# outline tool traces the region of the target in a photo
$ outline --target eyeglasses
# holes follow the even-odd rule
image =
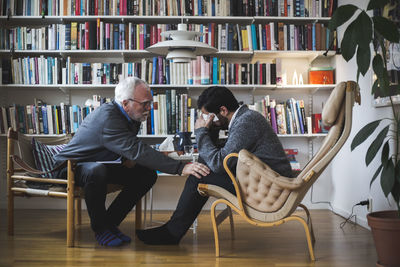
[[[128,100],[131,101],[141,104],[144,108],[148,107],[152,107],[153,105],[153,101],[147,101],[141,102],[137,100],[129,98]]]

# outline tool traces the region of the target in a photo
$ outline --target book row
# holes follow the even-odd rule
[[[35,100],[35,103],[31,105],[15,105],[0,108],[0,133],[5,134],[10,126],[11,128],[25,134],[64,134],[73,133],[77,131],[81,123],[86,117],[89,114],[102,104],[112,100],[95,95],[92,101],[90,106],[81,107],[77,105],[70,105],[63,103],[56,105],[47,104],[40,100]],[[170,90],[163,94],[158,93],[153,95],[153,103],[150,115],[147,120],[143,122],[140,134],[151,135],[175,134],[178,131],[194,131],[195,109],[191,107],[191,98],[186,94],[178,94],[176,90]]]
[[[331,17],[337,6],[337,0],[179,0],[175,1],[161,0],[62,0],[0,0],[0,15],[49,16],[63,16],[108,15],[129,15],[152,16],[262,16],[311,17]]]
[[[168,90],[163,93],[153,93],[153,105],[149,116],[146,121],[142,122],[142,126],[139,134],[146,135],[157,135],[174,134],[179,131],[182,132],[194,131],[194,123],[197,116],[196,109],[192,107],[192,99],[185,93],[181,94],[174,90]]]
[[[271,99],[269,95],[266,95],[262,100],[249,107],[261,113],[270,123],[274,132],[278,134],[306,134],[317,133],[312,131],[312,126],[311,117],[306,117],[305,113],[304,102],[303,100],[295,100],[293,97],[284,102],[278,102],[274,99]]]
[[[80,23],[74,22],[67,24],[54,24],[39,28],[19,27],[12,29],[0,29],[0,49],[31,50],[141,50],[166,39],[161,36],[161,32],[176,29],[176,25],[168,24],[117,24],[109,23],[98,20]],[[323,23],[311,23],[298,25],[279,22],[272,22],[265,24],[255,24],[247,25],[210,23],[205,25],[189,24],[189,30],[197,31],[205,34],[197,40],[206,43],[222,51],[282,50],[312,50],[316,51],[329,49],[336,50],[336,32],[331,32]]]
[[[196,60],[186,64],[180,64],[171,62],[162,57],[155,57],[151,60],[142,59],[139,63],[72,63],[69,56],[66,61],[62,58],[40,56],[42,57],[33,57],[17,58],[10,60],[3,60],[0,69],[1,78],[0,83],[7,84],[20,84],[31,85],[38,84],[42,85],[71,84],[116,84],[121,80],[127,77],[134,76],[139,77],[144,80],[149,84],[197,85],[220,84],[225,85],[229,84],[234,85],[270,85],[274,84],[281,85],[282,81],[282,69],[281,59],[277,59],[272,63],[263,63],[257,62],[253,64],[247,63],[227,63],[220,59],[213,57],[205,58],[199,55]]]
[[[59,134],[74,133],[77,129],[80,123],[88,114],[95,109],[92,107],[80,107],[76,105],[69,105],[62,103],[58,105],[52,105],[46,104],[39,100],[33,105],[28,105],[24,106],[20,105],[14,105],[10,107],[0,107],[0,133],[6,133],[8,128],[11,127],[16,131],[26,134]]]

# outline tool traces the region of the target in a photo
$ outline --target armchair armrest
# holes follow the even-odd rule
[[[44,174],[51,173],[55,171],[59,170],[67,166],[67,161],[66,161],[58,166],[48,171],[44,171],[38,170],[37,169],[30,166],[18,156],[16,155],[10,155],[11,159],[21,167],[24,171],[35,174],[40,174],[38,175]]]

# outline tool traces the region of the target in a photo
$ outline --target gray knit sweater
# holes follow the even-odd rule
[[[274,170],[280,174],[287,177],[292,177],[292,173],[290,165],[282,146],[276,134],[273,132],[272,128],[265,118],[259,113],[249,109],[246,105],[239,108],[236,116],[233,121],[229,130],[228,138],[225,145],[221,148],[215,146],[210,137],[208,128],[204,127],[195,130],[196,139],[200,156],[214,173],[224,173],[223,160],[229,153],[238,153],[241,149],[245,149],[252,153],[268,165]],[[236,161],[230,160],[229,168],[236,169]]]

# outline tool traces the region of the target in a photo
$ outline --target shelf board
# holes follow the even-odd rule
[[[327,136],[327,133],[318,133],[316,134],[278,134],[278,137],[287,138],[310,138],[319,137],[323,137]]]
[[[187,23],[200,24],[212,22],[219,23],[230,23],[248,25],[254,22],[256,24],[281,21],[288,23],[302,23],[325,22],[329,22],[330,18],[328,17],[290,17],[268,16],[256,16],[252,17],[238,16],[143,16],[125,15],[121,16],[105,15],[91,15],[87,16],[44,16],[46,17],[38,16],[10,16],[10,19],[6,16],[0,16],[0,22],[7,27],[11,27],[21,25],[21,26],[25,25],[40,26],[52,24],[58,24],[72,22],[78,22],[95,21],[99,19],[106,22],[117,23],[122,23],[126,22],[152,24],[177,24],[182,22]]]
[[[145,50],[15,50],[4,50],[0,50],[0,56],[5,56],[18,55],[22,56],[27,55],[36,55],[70,57],[76,61],[95,62],[100,60],[104,61],[105,57],[108,60],[118,59],[125,62],[137,61],[142,58],[150,58],[156,56],[158,56]],[[336,51],[329,51],[325,57],[325,51],[300,51],[266,50],[244,51],[226,51],[222,50],[210,56],[230,59],[232,58],[244,60],[242,59],[251,60],[253,57],[266,59],[283,58],[304,58],[309,60],[310,62],[317,58],[323,58],[335,56]]]
[[[337,85],[288,85],[284,86],[268,85],[231,85],[227,84],[221,86],[224,86],[232,90],[251,90],[258,91],[262,93],[265,91],[271,91],[274,93],[282,93],[299,92],[314,93],[319,90],[331,90]],[[64,90],[62,89],[78,90],[101,89],[114,89],[117,84],[69,84],[71,85],[61,84],[48,85],[34,84],[29,85],[27,84],[6,84],[4,85],[0,85],[1,89],[46,89],[52,90],[57,89]],[[198,90],[203,90],[213,85],[214,84],[202,85],[182,85],[160,84],[151,84],[149,88],[156,89],[175,89]]]
[[[292,17],[272,16],[255,16],[254,19],[254,24],[262,24],[272,22],[277,22],[294,23],[298,24],[305,23],[324,22],[325,23],[330,21],[330,17]]]
[[[57,84],[53,85],[31,84],[30,85],[26,84],[9,84],[5,85],[0,85],[0,88],[5,89],[30,89],[34,90],[39,89],[47,89],[51,90],[60,89],[60,90],[67,89],[75,90],[90,89],[114,89],[116,85],[117,84],[73,84],[69,85]]]
[[[309,60],[310,62],[317,58],[327,58],[335,56],[336,52],[337,51],[329,51],[325,56],[326,51],[303,51],[295,50],[291,51],[285,50],[258,50],[254,51],[254,57],[269,58],[273,59],[276,58],[304,58]]]
[[[304,85],[282,85],[278,86],[274,85],[255,85],[254,88],[255,92],[265,93],[267,91],[273,93],[304,93],[313,94],[317,92],[318,91],[329,91],[335,88],[336,84],[330,84],[326,85],[322,84],[308,84]]]
[[[319,133],[317,134],[278,134],[278,137],[287,138],[305,138],[324,137],[328,135],[325,133]],[[154,139],[172,137],[175,135],[170,135],[164,134],[166,135],[137,135],[137,137],[147,139]],[[66,134],[27,134],[27,136],[38,137],[59,137],[66,136]],[[5,137],[8,135],[6,134],[0,134],[0,137]],[[194,136],[191,137],[194,138]]]

